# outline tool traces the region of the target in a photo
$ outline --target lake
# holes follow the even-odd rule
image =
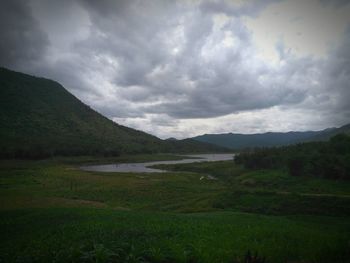
[[[83,170],[87,171],[108,172],[120,172],[141,173],[157,173],[168,172],[165,170],[150,168],[150,166],[162,164],[180,164],[202,162],[222,161],[229,160],[233,160],[234,154],[195,154],[193,155],[180,155],[185,158],[180,160],[162,161],[149,162],[139,163],[121,163],[115,164],[93,165],[79,167]]]

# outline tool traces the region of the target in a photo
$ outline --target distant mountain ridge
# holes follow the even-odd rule
[[[38,158],[56,155],[117,155],[127,153],[149,153],[166,152],[179,153],[202,152],[219,152],[227,150],[221,147],[189,139],[185,140],[171,141],[162,140],[152,135],[117,124],[90,108],[75,97],[57,82],[48,79],[36,77],[6,69],[0,67],[0,158]]]
[[[210,143],[216,145],[226,147],[232,149],[238,150],[246,148],[261,147],[269,147],[287,145],[299,143],[303,142],[318,141],[326,140],[335,135],[339,133],[350,133],[350,123],[339,128],[329,128],[324,130],[318,131],[292,132],[271,132],[256,134],[236,134],[232,133],[220,134],[206,134],[194,137],[192,139],[202,142]]]

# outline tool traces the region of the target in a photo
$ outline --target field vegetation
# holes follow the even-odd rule
[[[0,227],[3,237],[0,242],[0,262],[284,262],[349,262],[350,218],[350,182],[305,176],[292,177],[282,169],[248,169],[231,161],[184,164],[161,166],[170,172],[149,174],[88,172],[80,170],[79,166],[86,163],[133,162],[160,159],[180,158],[168,155],[134,155],[101,159],[93,157],[61,158],[32,161],[9,160],[0,162]]]

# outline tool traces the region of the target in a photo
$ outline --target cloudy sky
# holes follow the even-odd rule
[[[171,137],[182,138],[207,133],[253,133],[269,131],[316,130],[350,123],[350,1],[324,0],[208,1],[204,0],[158,1],[66,0],[62,1],[36,0],[3,0],[0,9],[0,65],[16,70],[56,80],[86,104],[118,123],[142,130],[163,138]]]

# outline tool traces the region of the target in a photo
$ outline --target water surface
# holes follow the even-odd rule
[[[110,172],[119,172],[142,173],[155,173],[168,172],[164,170],[152,168],[148,168],[151,166],[161,164],[178,164],[216,161],[233,160],[234,154],[196,154],[192,155],[181,155],[185,158],[192,158],[190,159],[175,160],[147,162],[141,163],[122,163],[114,164],[96,165],[82,166],[81,169],[87,171]]]

